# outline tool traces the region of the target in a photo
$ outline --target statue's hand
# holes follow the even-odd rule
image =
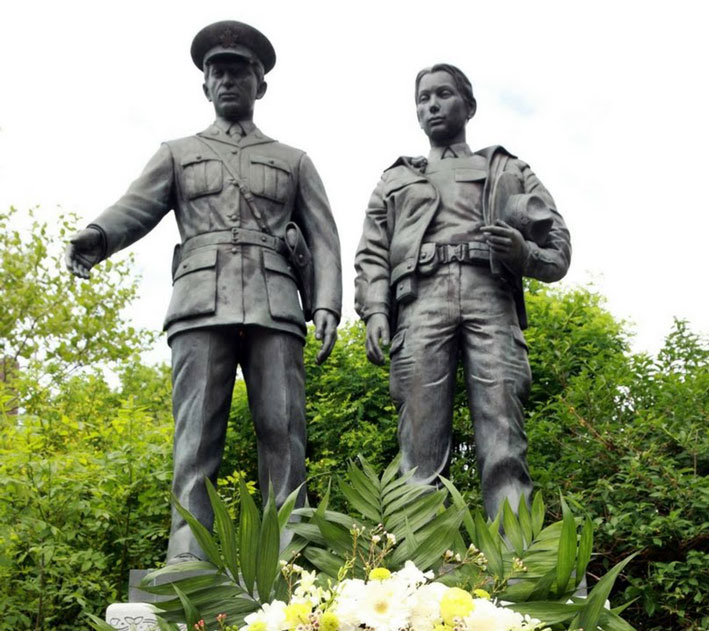
[[[520,231],[514,228],[502,220],[498,220],[494,225],[486,225],[481,228],[489,247],[493,254],[500,260],[516,271],[520,271],[529,253],[529,246]]]
[[[334,346],[337,336],[337,319],[334,313],[326,309],[317,309],[313,315],[313,319],[315,326],[315,338],[322,341],[321,348],[317,355],[316,360],[318,364],[322,364],[329,356]]]
[[[85,279],[89,278],[91,268],[101,260],[102,250],[102,240],[100,232],[93,228],[87,228],[73,235],[65,251],[65,264],[68,270],[76,276]]]
[[[390,330],[388,318],[384,313],[376,313],[367,319],[366,332],[366,353],[369,361],[378,365],[382,365],[385,359],[380,346],[380,340],[383,345],[389,345],[390,341]]]

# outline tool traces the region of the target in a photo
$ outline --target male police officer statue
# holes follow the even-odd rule
[[[259,482],[264,495],[271,481],[278,505],[305,480],[305,417],[303,347],[306,327],[296,285],[300,284],[303,306],[313,315],[317,338],[323,341],[317,359],[324,362],[334,346],[341,305],[341,266],[338,234],[321,180],[306,153],[268,138],[252,124],[254,102],[263,96],[267,87],[263,77],[275,65],[275,53],[269,40],[257,30],[241,22],[227,21],[209,25],[197,34],[191,48],[192,59],[204,75],[204,92],[216,111],[216,123],[197,135],[164,143],[125,195],[70,241],[66,254],[67,268],[78,277],[88,278],[90,267],[144,236],[172,209],[182,238],[173,263],[173,292],[165,323],[172,356],[175,431],[173,491],[180,503],[209,528],[214,520],[204,485],[204,476],[215,482],[223,451],[226,428],[237,365],[242,367],[258,442]],[[183,520],[174,509],[167,562],[203,558],[203,553]]]
[[[453,398],[458,357],[462,358],[471,416],[474,424],[477,458],[486,513],[493,518],[507,498],[515,510],[521,498],[528,499],[532,486],[526,460],[527,443],[523,422],[523,408],[532,378],[521,328],[526,326],[521,280],[524,275],[550,282],[565,276],[570,260],[569,234],[549,194],[527,165],[498,145],[473,153],[466,143],[466,125],[477,109],[470,82],[460,70],[445,63],[423,70],[415,79],[418,121],[431,142],[429,158],[400,158],[384,173],[371,198],[356,259],[356,309],[367,325],[367,356],[373,363],[383,363],[380,343],[388,344],[392,324],[390,390],[399,414],[399,435],[403,471],[416,467],[415,480],[427,483],[446,473],[450,457]]]

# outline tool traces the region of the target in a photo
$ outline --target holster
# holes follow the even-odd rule
[[[314,268],[311,252],[298,225],[290,221],[286,226],[285,242],[288,252],[288,258],[294,269],[301,298],[302,307],[306,321],[310,321],[312,317],[314,289]]]

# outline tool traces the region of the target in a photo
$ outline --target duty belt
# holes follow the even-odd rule
[[[445,264],[453,262],[457,262],[483,266],[488,266],[490,261],[490,253],[489,248],[486,243],[480,242],[466,242],[457,244],[446,244],[426,243],[422,244],[419,255],[419,267],[428,263],[433,264]]]
[[[197,248],[212,245],[252,245],[269,248],[288,258],[288,251],[285,243],[282,238],[275,237],[259,231],[249,230],[235,227],[229,230],[222,230],[196,235],[186,240],[183,245],[183,255]]]

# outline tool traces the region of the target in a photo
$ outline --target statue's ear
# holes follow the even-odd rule
[[[204,94],[207,99],[207,100],[211,102],[212,100],[209,94],[208,88],[206,83],[203,83],[203,90]]]
[[[469,111],[468,120],[469,120],[473,118],[476,112],[477,108],[477,103],[475,99],[474,98],[471,107],[470,106]]]
[[[267,83],[266,81],[262,81],[258,87],[257,90],[256,95],[256,99],[261,99],[264,95],[266,93],[267,87]]]

